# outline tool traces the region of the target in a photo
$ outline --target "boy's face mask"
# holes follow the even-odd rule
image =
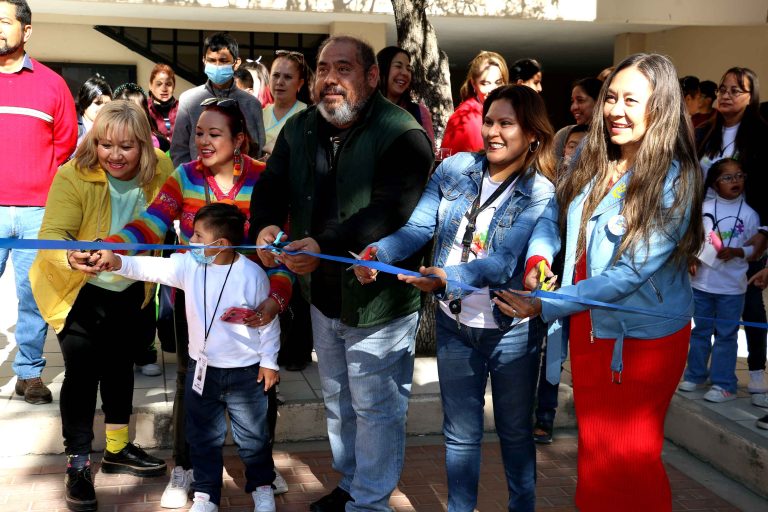
[[[215,259],[224,249],[219,250],[216,254],[210,255],[206,255],[205,252],[206,248],[212,247],[222,239],[218,239],[210,244],[197,243],[189,242],[190,247],[189,252],[193,258],[198,264],[205,265],[212,264]]]

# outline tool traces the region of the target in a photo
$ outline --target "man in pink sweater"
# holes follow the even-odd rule
[[[36,239],[41,224],[49,187],[57,168],[74,152],[77,136],[77,124],[73,99],[64,81],[59,75],[28,56],[24,47],[32,32],[31,12],[26,0],[0,0],[0,181],[0,238]],[[18,377],[15,392],[31,404],[50,403],[52,399],[50,391],[40,379],[46,361],[42,356],[47,327],[39,312],[31,292],[28,273],[37,251],[13,249],[13,260],[18,302],[18,317],[15,334],[18,350],[12,367]],[[0,249],[0,276],[4,271],[10,250]]]

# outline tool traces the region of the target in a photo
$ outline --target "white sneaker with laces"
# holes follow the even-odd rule
[[[210,496],[206,493],[196,492],[194,496],[193,502],[193,506],[189,510],[189,512],[218,512],[218,506],[210,502]]]
[[[170,480],[161,497],[160,503],[161,507],[174,509],[183,507],[187,504],[190,487],[194,480],[192,469],[186,470],[180,466],[175,466],[172,471]]]
[[[753,405],[764,408],[768,408],[768,394],[753,394],[751,401]]]
[[[282,476],[278,471],[277,468],[274,468],[275,478],[273,481],[273,487],[274,485],[273,494],[278,495],[288,492],[288,484]]]
[[[679,384],[678,388],[680,391],[689,392],[694,391],[704,386],[704,384],[699,384],[689,381],[685,381],[685,380]]]
[[[161,368],[158,364],[154,363],[150,363],[145,365],[136,365],[136,369],[146,376],[159,376],[163,373]]]
[[[768,393],[768,385],[765,380],[765,370],[757,370],[755,371],[750,371],[750,381],[747,388],[750,393]]]
[[[251,493],[255,504],[254,512],[276,512],[276,508],[272,486],[268,485],[259,487]]]
[[[717,385],[713,385],[710,390],[705,393],[703,397],[705,400],[716,403],[720,403],[729,401],[733,400],[737,398],[736,394],[729,392]]]

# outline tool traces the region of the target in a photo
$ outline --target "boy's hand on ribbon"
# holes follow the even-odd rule
[[[303,275],[311,273],[319,266],[320,260],[319,258],[302,254],[291,255],[287,254],[282,254],[279,259],[288,267],[286,268],[299,275]],[[316,253],[321,253],[321,249],[316,241],[312,237],[294,241],[284,247],[284,251],[304,251]]]
[[[120,257],[110,250],[100,250],[93,254],[98,256],[98,262],[94,266],[100,270],[98,271],[112,271],[119,270],[122,266],[122,261]]]
[[[500,290],[495,292],[497,296],[491,300],[498,306],[500,311],[506,315],[515,318],[525,318],[537,316],[541,314],[541,301],[539,298],[527,297],[528,293],[515,291]]]
[[[256,242],[257,245],[270,245],[274,243],[278,234],[282,231],[278,226],[272,225],[264,228],[258,234]],[[277,267],[280,263],[276,257],[277,255],[268,249],[259,249],[257,253],[264,266],[270,268]],[[281,238],[287,239],[287,235]]]
[[[270,388],[279,383],[279,373],[278,371],[263,367],[260,367],[258,374],[257,381],[260,385],[260,383],[264,382],[264,392],[266,393]]]
[[[447,274],[442,268],[436,267],[427,267],[421,266],[419,270],[423,277],[409,276],[402,274],[397,275],[398,279],[409,284],[411,284],[420,290],[426,292],[432,292],[446,287],[447,281]]]

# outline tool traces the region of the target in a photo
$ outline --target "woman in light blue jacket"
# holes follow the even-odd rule
[[[406,226],[371,246],[378,260],[388,263],[400,262],[423,248],[435,235],[436,241],[432,266],[421,270],[422,277],[399,276],[401,280],[438,296],[437,327],[437,358],[443,410],[450,512],[471,512],[476,507],[483,428],[483,407],[487,378],[491,378],[495,424],[499,435],[509,494],[509,511],[534,511],[535,502],[535,449],[533,444],[531,415],[541,343],[545,333],[544,324],[537,318],[522,322],[501,314],[491,301],[492,289],[522,286],[527,244],[536,226],[547,225],[552,237],[547,243],[557,250],[556,203],[551,178],[555,163],[551,149],[553,134],[542,99],[526,86],[507,86],[496,89],[484,100],[482,135],[486,153],[460,153],[444,161],[436,170]],[[371,271],[357,267],[358,278],[365,284],[375,276]]]
[[[576,504],[583,512],[611,509],[625,511],[671,511],[671,491],[661,460],[664,417],[685,365],[694,303],[687,270],[687,260],[697,253],[701,243],[701,174],[696,163],[693,139],[674,66],[665,56],[640,54],[626,58],[606,80],[595,108],[602,108],[603,116],[595,116],[576,165],[557,193],[565,229],[565,261],[562,294],[584,300],[598,301],[629,309],[616,310],[570,299],[563,300],[522,298],[506,292],[497,300],[502,311],[517,318],[539,315],[556,328],[563,319],[570,344],[576,412],[579,429],[579,453]],[[557,251],[538,238],[530,245],[545,257]],[[560,333],[551,328],[550,345],[556,352]],[[560,359],[554,356],[552,368],[556,377]]]

